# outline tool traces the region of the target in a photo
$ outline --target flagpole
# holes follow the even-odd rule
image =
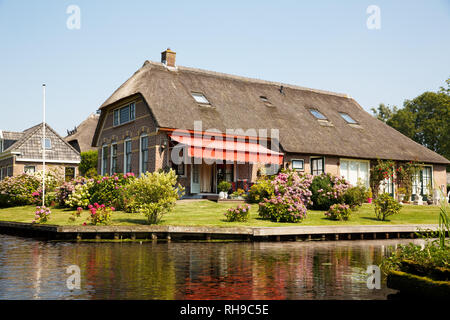
[[[43,174],[42,185],[43,183],[42,192],[42,206],[45,206],[45,187],[46,167],[46,148],[45,144],[46,132],[46,112],[46,102],[45,98],[46,92],[46,86],[47,85],[43,84],[43,124],[42,128],[43,134],[42,146],[43,154]]]

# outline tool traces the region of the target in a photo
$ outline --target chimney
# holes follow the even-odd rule
[[[167,66],[170,67],[175,67],[176,56],[176,52],[172,51],[169,47],[168,49],[162,52],[161,55],[161,62]]]

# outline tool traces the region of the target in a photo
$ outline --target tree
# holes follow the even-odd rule
[[[79,166],[80,174],[83,176],[92,177],[96,175],[97,175],[97,161],[98,153],[95,149],[90,151],[82,152],[81,155],[81,161]]]
[[[446,80],[447,88],[442,87],[436,92],[426,92],[411,100],[405,100],[402,109],[397,109],[395,106],[391,108],[381,103],[377,109],[372,108],[373,114],[379,119],[415,141],[440,154],[450,160],[450,78]]]

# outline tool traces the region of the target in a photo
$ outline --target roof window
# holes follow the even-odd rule
[[[357,124],[357,122],[351,117],[346,113],[340,112],[339,113],[340,115],[347,123],[352,124]]]
[[[194,98],[197,103],[202,104],[210,104],[210,103],[205,96],[201,93],[193,93],[195,92],[191,93],[192,97]]]

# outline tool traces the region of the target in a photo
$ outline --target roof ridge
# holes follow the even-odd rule
[[[280,86],[293,89],[313,92],[317,93],[330,95],[347,98],[351,98],[348,94],[344,93],[339,93],[325,90],[306,87],[286,83],[255,78],[236,75],[232,74],[213,71],[204,69],[182,66],[178,66],[175,68],[171,68],[171,70],[177,70],[193,72],[231,79],[262,84]],[[168,69],[163,63],[147,60],[143,63],[143,67],[150,64]]]

